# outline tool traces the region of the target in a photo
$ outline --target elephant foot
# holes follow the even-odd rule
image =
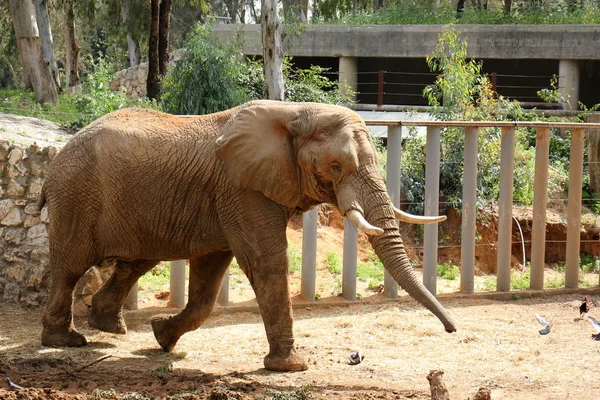
[[[284,355],[282,352],[272,352],[267,355],[264,359],[264,365],[267,370],[288,372],[286,371],[303,371],[308,369],[308,365],[301,355],[294,349],[292,348],[290,352]]]
[[[42,345],[56,347],[82,347],[88,345],[85,337],[73,329],[54,328],[44,327],[42,333]]]
[[[154,316],[151,320],[151,324],[155,337],[157,341],[164,351],[169,352],[174,348],[179,339],[181,335],[177,334],[174,329],[172,325],[172,317],[167,315],[160,315]]]
[[[127,334],[127,329],[123,314],[122,308],[118,313],[97,311],[93,306],[88,317],[88,322],[89,326],[105,332],[117,334]]]

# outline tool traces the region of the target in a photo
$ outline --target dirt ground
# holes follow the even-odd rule
[[[441,299],[458,325],[457,333],[447,334],[434,316],[415,302],[404,298],[397,302],[371,305],[361,302],[348,306],[302,307],[295,310],[295,332],[297,348],[309,361],[310,369],[304,372],[276,373],[263,370],[262,359],[267,351],[267,342],[260,316],[252,313],[216,313],[199,329],[184,336],[172,353],[164,353],[155,341],[147,321],[131,326],[127,335],[119,336],[91,330],[83,320],[76,320],[77,328],[88,338],[89,346],[79,349],[45,348],[40,345],[41,312],[2,304],[0,308],[0,371],[26,390],[13,392],[0,388],[0,398],[25,399],[185,398],[190,399],[430,399],[427,375],[431,369],[441,369],[452,399],[467,399],[481,387],[490,388],[493,399],[591,399],[600,397],[600,342],[592,340],[593,327],[588,321],[579,319],[578,309],[582,294],[565,295],[503,301],[479,298],[465,299],[446,296]],[[537,333],[540,328],[534,317],[535,311],[553,322],[552,332],[545,337]],[[347,355],[358,350],[364,355],[363,363],[348,366]],[[600,309],[592,307],[590,314],[600,319]],[[596,290],[591,299],[600,299],[600,290]],[[110,357],[91,365],[87,365],[103,356]]]

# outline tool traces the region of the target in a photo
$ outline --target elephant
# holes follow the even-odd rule
[[[306,211],[322,203],[331,203],[359,229],[363,231],[388,272],[407,293],[436,315],[448,333],[457,330],[451,316],[420,281],[407,257],[396,220],[414,223],[437,223],[446,217],[424,217],[409,214],[393,206],[377,167],[377,154],[367,126],[357,113],[343,106],[258,100],[216,113],[202,116],[176,116],[149,109],[122,109],[103,116],[79,131],[51,161],[37,206],[38,213],[47,203],[49,219],[50,283],[47,304],[42,317],[42,344],[48,346],[85,346],[87,341],[74,327],[72,315],[73,289],[79,278],[92,266],[116,261],[115,272],[93,298],[88,320],[89,325],[107,332],[126,333],[122,307],[129,290],[138,278],[162,260],[190,259],[189,301],[177,316],[155,316],[151,322],[155,337],[163,350],[170,351],[182,335],[199,327],[212,312],[226,269],[234,256],[251,284],[264,322],[269,350],[263,361],[266,369],[279,371],[306,370],[308,365],[294,346],[293,315],[288,284],[288,266],[286,228],[288,221],[296,211]]]

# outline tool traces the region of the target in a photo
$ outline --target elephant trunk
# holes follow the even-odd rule
[[[377,236],[369,235],[369,240],[374,250],[381,260],[385,268],[397,283],[412,297],[433,313],[443,324],[447,332],[453,332],[457,330],[452,319],[444,308],[422,283],[413,268],[407,255],[398,229],[393,206],[390,199],[381,181],[381,187],[375,188],[371,186],[369,191],[361,191],[361,203],[364,208],[364,216],[369,223],[384,230],[383,234]]]

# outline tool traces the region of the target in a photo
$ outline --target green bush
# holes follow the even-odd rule
[[[327,268],[329,272],[335,275],[338,275],[342,273],[342,262],[338,254],[334,252],[328,252],[326,256],[326,262]]]
[[[177,62],[174,68],[170,69],[162,82],[162,91],[161,102],[163,109],[167,112],[175,114],[199,115],[217,112],[239,105],[248,99],[246,92],[238,81],[238,77],[245,73],[245,64],[237,50],[238,44],[233,42],[222,44],[216,39],[209,23],[195,26],[185,39],[182,58]]]
[[[302,268],[302,253],[296,249],[296,246],[291,242],[288,247],[289,274],[291,274],[296,272],[300,272]]]
[[[454,280],[458,277],[460,276],[460,268],[457,266],[447,262],[442,264],[437,265],[437,275],[442,278],[445,279],[450,280]]]
[[[79,118],[72,124],[71,128],[78,129],[88,124],[94,120],[106,114],[121,108],[130,107],[156,108],[156,104],[146,99],[137,99],[128,96],[120,92],[114,92],[111,90],[110,83],[116,76],[111,72],[112,66],[106,59],[101,57],[96,59],[89,57],[86,62],[89,72],[82,81],[82,93],[75,96],[75,108],[80,114]]]

